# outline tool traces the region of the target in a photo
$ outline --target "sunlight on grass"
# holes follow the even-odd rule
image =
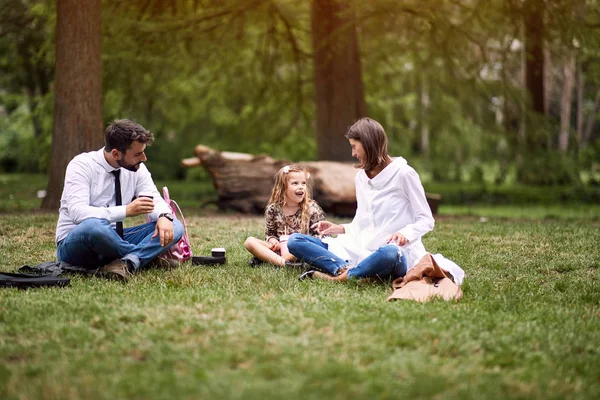
[[[439,218],[435,230],[423,239],[431,252],[442,252],[465,268],[464,299],[454,304],[437,300],[426,304],[384,301],[391,289],[384,285],[351,283],[339,285],[323,281],[297,282],[298,271],[270,267],[250,268],[242,242],[248,235],[261,236],[262,218],[231,215],[200,216],[186,212],[194,252],[206,256],[215,245],[227,248],[228,261],[225,266],[193,266],[188,263],[175,270],[148,270],[138,274],[127,284],[73,275],[70,288],[21,291],[3,288],[0,300],[0,397],[9,399],[120,398],[401,398],[545,398],[552,397],[597,398],[600,393],[598,351],[600,324],[600,262],[597,249],[600,238],[598,223],[585,220],[517,220],[491,219],[484,223],[477,218]],[[14,271],[21,265],[54,259],[53,232],[57,215],[12,213],[0,218],[1,271]]]

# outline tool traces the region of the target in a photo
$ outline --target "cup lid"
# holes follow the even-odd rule
[[[213,248],[212,247],[211,252],[224,252],[226,251],[225,248]]]

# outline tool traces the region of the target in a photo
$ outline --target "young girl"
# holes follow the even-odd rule
[[[296,258],[287,251],[286,238],[293,233],[300,233],[312,235],[318,235],[316,228],[311,228],[318,222],[324,219],[324,213],[319,206],[311,197],[310,175],[306,167],[292,163],[280,169],[275,176],[275,182],[270,199],[265,211],[265,241],[250,236],[244,243],[247,250],[260,260],[279,266],[284,266]]]

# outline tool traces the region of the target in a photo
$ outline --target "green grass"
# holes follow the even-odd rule
[[[493,218],[532,219],[530,220],[547,219],[584,219],[590,221],[600,221],[600,204],[575,204],[535,205],[529,204],[508,206],[510,205],[504,205],[474,204],[476,205],[441,205],[439,211],[440,215],[447,216],[470,216],[483,217],[484,219]]]
[[[0,213],[5,212],[10,212],[31,210],[39,207],[41,203],[41,199],[37,197],[37,191],[45,190],[47,185],[47,177],[39,174],[0,174]]]
[[[463,299],[458,302],[385,302],[391,290],[385,285],[351,283],[344,285],[321,281],[297,282],[298,272],[264,267],[251,269],[242,242],[249,235],[261,235],[261,218],[230,215],[202,215],[186,211],[194,252],[207,255],[211,247],[224,246],[229,260],[225,266],[198,267],[187,264],[173,271],[145,270],[126,284],[73,275],[69,288],[32,290],[0,289],[0,399],[120,399],[124,398],[181,399],[241,398],[321,399],[413,399],[550,398],[595,399],[600,397],[600,223],[586,219],[513,220],[490,218],[485,224],[474,218],[438,218],[435,230],[423,239],[431,252],[441,252],[467,270]],[[12,213],[0,216],[0,270],[5,271],[55,258],[53,242],[56,214]]]

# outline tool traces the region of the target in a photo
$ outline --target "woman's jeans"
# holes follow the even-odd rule
[[[129,261],[135,271],[147,264],[171,246],[179,241],[183,234],[183,226],[180,221],[174,219],[174,239],[168,247],[161,247],[159,235],[152,239],[157,222],[150,222],[124,229],[124,236],[122,240],[106,219],[89,218],[79,224],[62,240],[57,244],[57,256],[59,261],[63,261],[73,265],[82,266],[88,268],[96,268],[118,259]]]
[[[381,247],[359,263],[356,267],[352,268],[348,271],[348,278],[354,278],[377,277],[382,279],[389,278],[395,279],[399,277],[403,277],[407,271],[407,265],[406,256],[399,246],[391,244]],[[308,235],[295,233],[291,235],[288,241],[288,249],[296,258],[312,265],[318,269],[333,275],[338,275],[340,272],[340,268],[349,267],[348,261],[340,258],[328,250],[328,245],[318,238]]]

